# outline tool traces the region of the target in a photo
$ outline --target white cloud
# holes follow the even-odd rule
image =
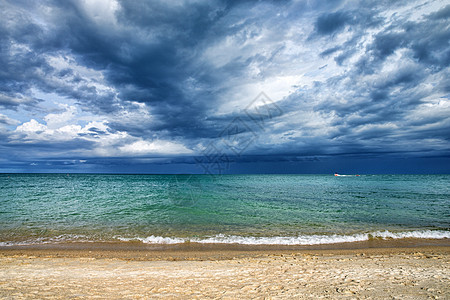
[[[63,55],[59,54],[55,55],[48,54],[44,56],[47,62],[55,71],[53,75],[48,77],[49,84],[53,84],[60,87],[65,86],[71,89],[75,89],[79,88],[87,93],[87,89],[91,89],[96,95],[107,95],[116,93],[115,89],[106,83],[102,72],[82,65],[77,62],[75,57],[67,53]]]
[[[48,127],[38,122],[34,119],[32,119],[28,122],[24,123],[16,128],[16,130],[17,132],[30,134],[31,133],[37,133],[44,132],[47,128]]]
[[[67,142],[76,139],[83,140],[93,143],[92,147],[87,150],[80,150],[84,156],[100,156],[105,157],[135,155],[141,156],[150,155],[163,155],[188,154],[193,152],[180,143],[166,140],[159,140],[147,141],[141,138],[133,136],[123,131],[112,131],[106,120],[96,121],[92,121],[84,126],[77,124],[77,109],[73,106],[63,104],[59,107],[64,108],[63,112],[49,114],[43,118],[46,124],[40,123],[33,119],[18,126],[13,134],[15,142],[20,141],[27,143],[48,142],[46,143],[59,142]]]
[[[43,118],[45,119],[48,129],[56,129],[61,127],[65,125],[73,120],[77,111],[76,107],[74,106],[70,106],[66,104],[59,104],[60,108],[64,109],[64,112],[60,113],[55,113],[49,114]]]
[[[104,26],[113,26],[117,25],[115,14],[120,7],[119,3],[115,0],[83,0],[79,2],[79,3],[85,13],[91,20],[99,25]]]
[[[18,126],[15,131],[15,139],[20,140],[22,136],[24,142],[31,143],[39,142],[41,141],[50,142],[69,141],[73,139],[78,137],[78,133],[80,133],[83,128],[79,125],[66,125],[59,128],[50,128],[46,125],[38,122],[34,119],[30,120],[30,121]]]
[[[119,148],[123,153],[132,155],[135,154],[139,155],[148,154],[189,154],[193,152],[188,149],[183,145],[178,143],[167,141],[162,140],[158,140],[150,142],[148,141],[140,140],[130,144],[128,144]]]

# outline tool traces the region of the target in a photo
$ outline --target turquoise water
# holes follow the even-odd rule
[[[65,174],[0,174],[0,245],[34,244],[73,241],[120,241],[139,240],[146,243],[178,243],[188,241],[204,243],[281,244],[315,244],[365,240],[372,236],[383,238],[450,238],[450,175],[365,175],[358,177],[336,177],[332,175],[228,175],[220,176],[198,175],[119,175]]]

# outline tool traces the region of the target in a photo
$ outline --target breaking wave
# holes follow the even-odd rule
[[[368,241],[374,239],[402,239],[406,238],[427,239],[445,239],[450,238],[450,231],[438,231],[426,230],[424,231],[394,232],[386,231],[380,231],[369,233],[365,233],[349,235],[302,235],[294,237],[256,237],[246,236],[226,235],[220,234],[215,236],[203,238],[187,238],[152,236],[141,238],[122,238],[117,238],[122,241],[140,241],[147,244],[177,244],[189,242],[204,244],[231,244],[254,245],[310,245],[329,244],[353,242]]]
[[[165,237],[161,236],[135,237],[131,238],[127,237],[115,236],[112,240],[126,242],[138,241],[147,244],[181,244],[189,242],[203,244],[230,244],[253,245],[314,245],[344,243],[359,242],[372,240],[405,239],[409,238],[420,239],[450,239],[450,231],[436,230],[393,232],[387,231],[379,231],[368,233],[361,233],[349,235],[311,235],[262,237],[229,235],[219,234],[214,236],[201,238],[175,237]],[[6,241],[0,242],[0,247],[51,244],[57,244],[71,242],[79,242],[83,243],[90,242],[108,242],[108,240],[96,240],[83,235],[72,235],[61,235],[53,237],[29,239],[22,241]]]

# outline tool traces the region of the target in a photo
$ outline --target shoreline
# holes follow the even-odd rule
[[[314,245],[253,245],[231,244],[202,244],[194,243],[172,244],[146,244],[139,242],[78,242],[14,246],[0,246],[0,257],[21,255],[39,257],[83,258],[81,257],[125,259],[130,260],[224,260],[239,257],[254,257],[264,255],[278,255],[296,253],[312,255],[348,255],[361,254],[382,255],[404,253],[410,254],[423,251],[433,251],[441,253],[450,254],[450,240],[446,239],[403,239],[399,240],[375,240],[369,241]]]

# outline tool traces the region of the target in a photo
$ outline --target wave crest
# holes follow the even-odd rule
[[[393,232],[387,230],[365,233],[361,233],[349,235],[309,235],[289,236],[283,237],[279,236],[273,237],[260,237],[229,235],[219,234],[214,236],[201,238],[173,237],[166,237],[153,235],[146,237],[126,237],[116,236],[112,239],[125,242],[138,241],[147,244],[180,244],[189,242],[203,244],[230,244],[253,245],[314,245],[327,244],[346,243],[367,241],[375,239],[404,239],[408,238],[423,239],[450,239],[450,231],[438,230],[432,230]],[[53,237],[39,238],[21,241],[6,241],[0,242],[0,247],[33,245],[46,244],[57,244],[69,242],[107,242],[107,240],[97,240],[84,235],[78,235],[68,234]]]
[[[396,232],[382,231],[349,235],[302,235],[295,237],[256,237],[246,236],[226,235],[220,234],[212,237],[202,238],[179,238],[155,236],[154,235],[144,238],[117,238],[122,241],[128,241],[137,240],[147,244],[177,244],[189,242],[204,244],[231,244],[254,245],[310,245],[329,244],[366,241],[373,239],[402,239],[407,238],[430,239],[443,239],[450,238],[450,231],[438,231],[427,230],[423,231]]]

